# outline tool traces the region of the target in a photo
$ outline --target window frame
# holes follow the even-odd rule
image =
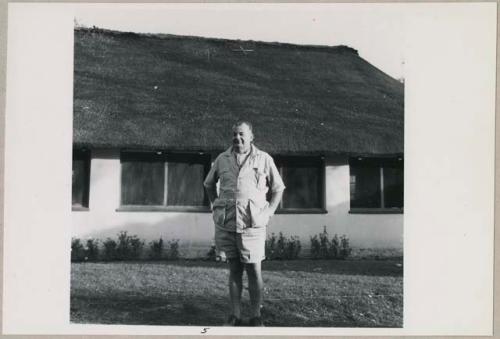
[[[319,187],[321,191],[319,193],[320,207],[310,208],[283,208],[283,197],[281,200],[276,210],[275,214],[324,214],[328,213],[326,206],[326,186],[325,155],[272,155],[276,166],[286,186],[288,187],[283,174],[283,164],[289,159],[293,159],[292,162],[297,162],[306,161],[306,159],[313,158],[315,162],[318,162],[319,174],[319,181],[320,179]],[[286,188],[283,194],[286,194],[288,188]]]
[[[403,178],[404,180],[404,158],[403,156],[385,157],[354,156],[349,158],[349,214],[404,214],[404,196],[403,199],[403,207],[385,207],[384,180],[384,168],[390,163],[395,163],[402,162]],[[351,207],[352,200],[351,195],[351,189],[350,185],[352,164],[355,161],[365,161],[373,163],[376,163],[379,171],[380,187],[380,207]],[[404,181],[403,179],[403,193],[404,191]]]
[[[168,199],[168,164],[169,158],[171,159],[187,157],[206,157],[206,162],[204,165],[204,177],[201,179],[204,180],[210,168],[212,161],[212,157],[210,153],[202,152],[171,152],[160,150],[148,150],[124,149],[120,151],[120,164],[119,187],[119,207],[115,209],[118,212],[185,212],[210,213],[211,209],[208,197],[206,192],[203,187],[204,200],[207,205],[205,206],[193,206],[167,205]],[[124,155],[129,155],[134,154],[156,154],[161,156],[164,168],[163,205],[158,205],[122,204],[122,193],[123,161]]]
[[[72,153],[72,165],[75,160],[84,160],[84,171],[83,186],[84,184],[83,193],[83,201],[82,205],[76,205],[72,203],[72,211],[89,211],[90,195],[90,183],[91,161],[91,151],[86,148],[73,148]],[[73,187],[72,189],[72,201],[73,199]],[[81,157],[81,159],[74,159],[77,157]]]

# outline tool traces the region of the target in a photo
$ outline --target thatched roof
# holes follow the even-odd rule
[[[231,143],[231,126],[237,120],[244,119],[253,123],[257,146],[271,153],[378,154],[403,154],[403,85],[379,70],[360,57],[355,49],[344,46],[309,46],[275,43],[179,36],[127,33],[97,29],[75,29],[74,110],[74,142],[76,146],[157,149],[180,151],[208,151],[223,150]]]

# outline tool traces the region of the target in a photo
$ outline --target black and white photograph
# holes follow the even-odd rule
[[[497,3],[24,3],[9,3],[4,17],[6,54],[5,92],[0,93],[0,107],[5,103],[2,201],[2,335],[226,335],[328,336],[489,335],[493,334],[496,79]]]
[[[139,13],[127,13],[125,18],[106,17],[106,13],[85,13],[75,17],[74,50],[73,162],[72,171],[71,319],[72,323],[273,327],[401,327],[403,319],[404,99],[404,79],[400,46],[377,47],[377,40],[398,41],[397,31],[391,37],[377,36],[349,40],[327,22],[343,14],[334,10],[306,13],[275,11],[272,16],[261,11],[219,13],[209,8],[204,12],[193,10],[175,10],[150,17],[155,26]],[[234,17],[246,14],[266,27],[243,26],[248,20],[240,22],[239,34],[230,30]],[[204,13],[207,31],[199,34],[184,33]],[[285,19],[288,12],[290,21],[278,26],[280,39],[266,32],[277,21]],[[380,66],[375,66],[365,54],[379,54]],[[176,16],[188,21],[188,26],[169,22]],[[306,33],[289,32],[297,21]]]

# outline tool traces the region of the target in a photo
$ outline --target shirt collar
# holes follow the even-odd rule
[[[260,153],[260,150],[253,144],[251,144],[250,157],[254,157]],[[232,155],[233,146],[230,146],[227,150],[223,152],[224,156],[226,156],[231,157]]]

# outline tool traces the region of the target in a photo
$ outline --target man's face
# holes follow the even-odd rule
[[[246,124],[242,124],[237,126],[233,129],[233,145],[236,151],[239,152],[245,152],[250,149],[251,142],[253,141],[253,134],[249,128]]]

